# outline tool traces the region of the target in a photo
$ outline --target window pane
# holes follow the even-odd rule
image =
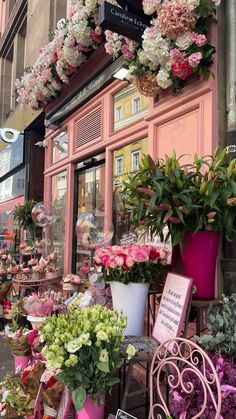
[[[65,228],[65,218],[66,202],[67,180],[67,172],[65,171],[52,177],[52,203],[55,207],[60,215],[56,223],[51,225],[51,239],[52,251],[55,251],[58,255],[58,263],[61,273],[63,272],[64,258],[64,250]]]
[[[66,157],[67,157],[68,143],[68,134],[67,129],[63,131],[57,136],[57,137],[53,139],[53,163],[58,161]]]
[[[113,156],[113,212],[114,234],[114,243],[120,244],[123,237],[124,240],[124,235],[128,234],[130,230],[131,225],[129,219],[129,213],[124,210],[122,202],[122,181],[126,179],[131,172],[138,169],[139,163],[141,159],[143,154],[147,154],[148,151],[147,146],[147,139],[143,139],[135,143],[130,144],[120,149],[114,151]],[[118,174],[117,168],[118,162],[121,158],[122,164],[122,169]]]
[[[139,94],[135,86],[130,85],[115,94],[113,99],[114,105],[114,130],[120,129],[129,124],[133,122],[137,119],[143,117],[148,111],[148,98]]]
[[[10,199],[17,196],[24,194],[24,192],[25,168],[23,168],[23,169],[11,176],[4,181],[0,183],[0,202],[7,200],[5,199]]]
[[[5,175],[10,171],[14,169],[23,162],[24,140],[24,139],[23,135],[19,135],[18,139],[12,143],[9,144],[4,142],[0,139],[0,178]]]

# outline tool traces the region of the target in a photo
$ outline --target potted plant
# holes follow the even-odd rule
[[[94,259],[96,266],[102,271],[105,282],[110,282],[113,303],[113,307],[117,308],[118,310],[122,309],[127,317],[127,326],[125,330],[125,335],[134,335],[139,336],[143,334],[144,315],[147,296],[150,284],[155,282],[160,277],[161,267],[161,263],[166,262],[167,253],[159,251],[151,246],[134,244],[123,246],[110,246],[96,250]]]
[[[168,236],[171,235],[172,245],[176,246],[180,242],[184,271],[185,275],[192,277],[195,281],[197,288],[196,296],[202,298],[213,298],[215,286],[215,272],[216,260],[221,230],[225,231],[228,238],[232,236],[234,222],[236,217],[236,158],[230,161],[225,148],[221,153],[218,146],[212,156],[199,157],[195,154],[193,163],[181,165],[174,151],[172,156],[165,156],[165,160],[158,160],[155,164],[149,155],[144,157],[140,171],[130,177],[128,182],[124,182],[124,201],[126,206],[131,212],[132,220],[135,225],[143,224],[152,235],[160,234],[163,240],[163,228],[168,227]]]
[[[126,325],[126,320],[124,315],[101,306],[97,305],[81,309],[70,306],[68,313],[62,313],[57,316],[53,316],[44,320],[42,325],[39,330],[41,340],[43,340],[45,345],[42,351],[46,361],[46,365],[49,370],[60,371],[56,376],[56,379],[63,382],[71,392],[73,401],[77,412],[77,418],[100,419],[104,419],[104,398],[106,390],[110,391],[113,385],[119,381],[114,375],[122,363],[119,350],[123,338],[122,333]],[[127,348],[129,356],[135,353],[135,349],[131,346]]]
[[[15,207],[13,211],[14,218],[16,222],[19,226],[24,228],[24,229],[29,231],[30,237],[32,239],[34,238],[35,234],[35,226],[34,222],[32,218],[32,210],[35,205],[36,205],[36,201],[32,200],[27,200],[23,203],[25,204],[20,204]]]
[[[236,315],[236,293],[228,297],[223,295],[219,305],[209,309],[208,316],[209,321],[208,325],[208,334],[200,336],[195,336],[200,346],[207,351],[215,367],[220,380],[222,395],[221,418],[234,418],[236,410],[236,361],[236,337],[235,333]],[[186,413],[186,417],[193,417],[196,411],[200,411],[203,404],[204,398],[203,390],[199,381],[193,374],[184,373],[182,375],[185,385],[189,382],[194,383],[194,390],[197,397],[183,392],[181,386],[177,387],[171,392],[170,403],[170,408],[174,416]],[[208,401],[208,411],[205,412],[204,417],[212,417],[213,407],[212,402]],[[215,397],[217,400],[217,392],[215,388]],[[207,364],[202,369],[205,367],[208,372]]]

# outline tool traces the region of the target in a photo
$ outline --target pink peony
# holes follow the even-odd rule
[[[201,52],[197,52],[192,54],[188,57],[189,64],[190,64],[192,68],[196,68],[199,64],[202,58],[202,54]]]

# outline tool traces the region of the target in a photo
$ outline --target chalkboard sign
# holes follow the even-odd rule
[[[132,415],[125,412],[119,409],[118,410],[116,414],[115,419],[139,419],[136,417],[132,416]]]

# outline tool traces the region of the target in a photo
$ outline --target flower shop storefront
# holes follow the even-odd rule
[[[175,97],[169,96],[156,102],[143,96],[131,85],[118,81],[113,81],[109,86],[105,88],[63,122],[57,131],[47,130],[47,137],[49,146],[46,151],[45,186],[45,201],[58,204],[58,200],[63,201],[64,211],[60,228],[61,233],[59,245],[64,253],[64,272],[68,274],[72,270],[78,270],[81,254],[74,255],[72,249],[76,250],[75,231],[75,224],[78,216],[81,212],[90,211],[95,208],[100,211],[104,212],[107,217],[114,222],[115,236],[115,242],[119,243],[123,236],[129,232],[128,220],[122,210],[122,196],[121,189],[122,181],[126,179],[129,173],[136,172],[144,154],[150,154],[154,160],[172,152],[176,150],[177,155],[184,155],[182,163],[189,163],[195,153],[203,155],[211,154],[216,145],[216,109],[214,83],[198,81],[186,87],[180,96]]]

